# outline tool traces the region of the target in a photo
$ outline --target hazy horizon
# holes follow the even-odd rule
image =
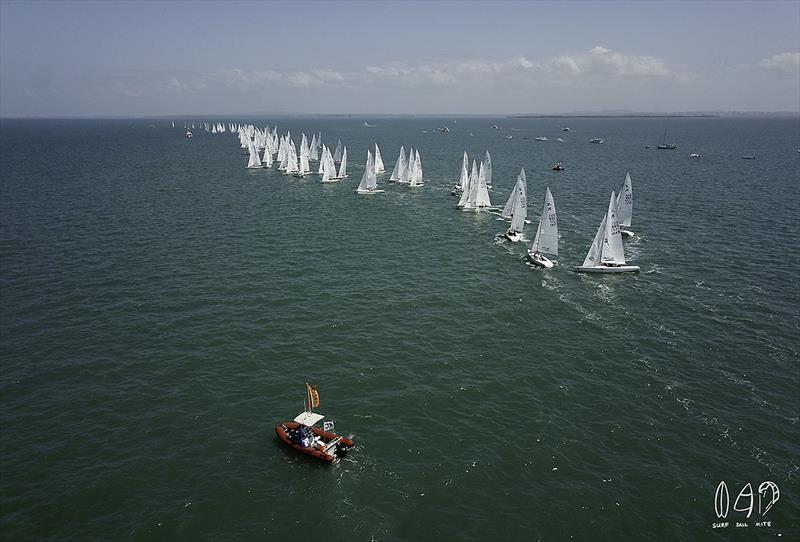
[[[22,2],[13,0],[0,2],[0,118],[57,118],[274,115],[427,116],[471,115],[480,116],[538,115],[550,116],[617,111],[652,114],[697,113],[800,113],[800,2],[568,2],[433,2],[227,3],[205,2]]]

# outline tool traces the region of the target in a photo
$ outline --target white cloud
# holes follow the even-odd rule
[[[784,53],[776,54],[769,58],[761,60],[757,64],[757,66],[765,69],[777,71],[790,74],[796,74],[800,69],[800,52],[786,52]]]

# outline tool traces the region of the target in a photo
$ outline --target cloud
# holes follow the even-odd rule
[[[769,58],[761,60],[757,63],[757,67],[789,74],[796,74],[800,69],[800,52],[786,52],[784,53],[776,54]]]
[[[203,94],[224,90],[246,92],[261,92],[274,89],[303,90],[346,88],[382,90],[388,86],[396,88],[470,88],[474,89],[528,87],[545,85],[586,84],[593,84],[605,79],[611,82],[618,78],[680,78],[680,71],[658,58],[618,52],[599,45],[587,51],[537,59],[517,56],[502,60],[471,59],[447,62],[389,63],[366,66],[360,69],[341,71],[326,69],[287,70],[231,68],[213,71],[140,71],[110,76],[107,83],[98,85],[108,92],[127,97]]]

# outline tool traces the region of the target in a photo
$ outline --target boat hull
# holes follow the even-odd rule
[[[337,459],[336,453],[326,453],[318,448],[314,447],[303,447],[292,441],[289,435],[289,431],[298,428],[300,424],[293,421],[287,421],[280,424],[275,427],[276,434],[283,443],[305,454],[325,462],[332,463]],[[333,433],[327,432],[313,426],[311,430],[314,435],[320,437],[326,443],[338,438],[340,436]],[[342,437],[339,445],[345,451],[353,446],[353,440]]]
[[[640,266],[625,265],[625,266],[602,266],[574,266],[573,271],[581,273],[594,273],[611,274],[631,272],[640,272]]]
[[[359,194],[373,194],[386,192],[384,190],[380,189],[376,189],[374,190],[357,190],[355,191]]]
[[[510,229],[505,232],[504,237],[508,240],[512,242],[519,242],[522,238],[522,234],[519,232],[515,231],[511,231]]]
[[[635,236],[634,232],[629,230],[621,229],[620,232],[623,238],[631,238]]]
[[[540,254],[532,253],[531,251],[527,251],[527,257],[528,261],[537,266],[548,269],[553,268],[554,264],[551,260]]]

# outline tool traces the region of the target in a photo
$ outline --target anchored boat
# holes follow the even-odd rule
[[[314,426],[325,418],[322,414],[312,412],[312,408],[319,407],[319,397],[316,385],[312,386],[306,383],[306,410],[302,412],[292,421],[285,421],[275,427],[276,435],[287,445],[301,452],[326,462],[331,463],[344,456],[354,445],[352,440],[333,433],[334,428],[332,421],[325,422],[322,429]]]

